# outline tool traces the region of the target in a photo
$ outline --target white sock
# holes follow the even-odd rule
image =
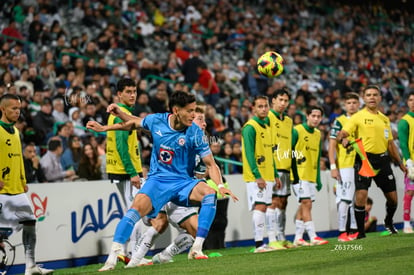
[[[168,247],[167,247],[160,253],[165,257],[163,258],[173,259],[171,258],[185,251],[190,248],[193,244],[194,243],[194,239],[191,235],[186,232],[181,232]]]
[[[404,228],[410,228],[411,226],[411,222],[409,221],[404,221]]]
[[[24,246],[25,256],[25,260],[26,268],[30,268],[34,266],[35,266],[35,255],[36,235],[36,229],[34,225],[23,225],[22,240]]]
[[[341,232],[345,232],[346,230],[347,217],[348,215],[349,204],[343,201],[340,201],[338,204],[337,208],[338,214],[338,230]]]
[[[130,247],[129,252],[130,250],[132,255],[139,246],[139,242],[141,239],[143,235],[150,227],[149,227],[145,225],[140,221],[141,222],[137,222],[134,227],[132,233],[130,237],[129,246]]]
[[[196,251],[202,251],[202,249],[205,238],[197,236],[195,239],[195,240],[192,246],[192,249]]]
[[[304,226],[310,239],[311,240],[315,238],[316,237],[317,237],[315,230],[314,224],[313,221],[309,221],[304,223]]]
[[[129,261],[128,266],[137,266],[148,251],[152,246],[153,242],[159,234],[158,230],[157,232],[154,227],[150,227],[142,236],[138,243],[138,247],[135,247],[132,254],[130,262]]]
[[[265,224],[265,213],[261,211],[257,210],[253,210],[253,217],[254,235],[254,239],[256,242],[259,241],[263,241],[264,230]]]
[[[286,211],[278,208],[275,209],[276,223],[276,233],[278,241],[284,241],[286,240],[285,233],[286,213]]]
[[[350,228],[357,231],[358,227],[357,226],[355,215],[354,203],[351,203],[349,207],[350,215]]]
[[[266,221],[266,225],[269,242],[275,242],[276,240],[276,231],[275,233],[276,227],[276,222],[275,209],[269,208],[267,208],[265,215]]]
[[[302,220],[295,220],[295,236],[294,240],[296,241],[300,239],[303,239],[304,228],[304,224]]]

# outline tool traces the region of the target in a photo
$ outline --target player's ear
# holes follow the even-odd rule
[[[177,114],[179,110],[179,107],[175,106],[172,107],[172,112],[173,114]]]

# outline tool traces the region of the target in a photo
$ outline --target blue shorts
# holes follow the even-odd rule
[[[178,177],[170,176],[167,177],[149,176],[144,185],[138,193],[146,194],[151,200],[153,208],[151,212],[147,216],[151,218],[155,218],[160,210],[167,202],[171,201],[176,204],[180,206],[193,206],[195,205],[190,203],[189,197],[193,189],[199,182],[205,180]]]

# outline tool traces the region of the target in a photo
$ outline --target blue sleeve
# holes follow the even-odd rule
[[[191,127],[195,127],[195,138],[194,143],[195,141],[195,146],[196,154],[197,154],[202,158],[210,154],[211,154],[211,152],[208,141],[208,138],[201,129],[197,126],[193,126]]]
[[[141,124],[142,128],[146,129],[147,130],[151,131],[151,127],[153,123],[154,117],[154,115],[148,115],[142,120]]]

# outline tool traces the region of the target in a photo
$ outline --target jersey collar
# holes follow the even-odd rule
[[[313,133],[314,132],[314,128],[310,127],[306,122],[304,123],[303,124],[304,128],[310,133]]]
[[[117,103],[117,105],[126,109],[130,112],[131,112],[135,109],[134,108],[132,105],[131,107],[122,103]]]
[[[269,110],[278,118],[283,121],[285,116],[284,115],[283,113],[279,113],[272,109]]]

